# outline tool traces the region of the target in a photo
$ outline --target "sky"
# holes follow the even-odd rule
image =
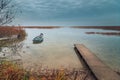
[[[14,0],[18,7],[21,12],[22,10],[22,13],[17,14],[15,18],[11,24],[12,25],[16,25],[33,26],[50,26],[48,25],[55,26],[120,26],[120,0]]]

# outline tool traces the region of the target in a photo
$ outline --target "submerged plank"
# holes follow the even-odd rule
[[[85,63],[90,69],[95,76],[98,80],[120,80],[120,76],[109,67],[106,65],[96,56],[87,48],[82,44],[75,44],[75,47],[78,51],[80,56],[84,59]]]

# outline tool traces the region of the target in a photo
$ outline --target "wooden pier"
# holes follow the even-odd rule
[[[76,44],[74,45],[77,50],[79,55],[81,56],[85,63],[89,68],[93,74],[97,79],[98,80],[120,80],[120,75],[119,75],[109,67],[106,65],[96,56],[87,48],[82,44]]]

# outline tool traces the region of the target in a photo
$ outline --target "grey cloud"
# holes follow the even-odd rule
[[[112,15],[113,18],[117,12],[117,14],[120,14],[120,4],[119,6],[120,0],[15,0],[18,4],[20,7],[23,13],[18,18],[22,17],[22,19],[25,18],[23,19],[28,19],[28,20],[32,19],[36,21],[49,20],[55,20],[53,21],[62,20],[67,20],[71,19],[75,20],[79,19],[81,21],[82,19],[86,19],[89,18],[94,20],[94,18],[98,18],[99,21],[100,17],[109,18],[105,16],[109,15],[107,14]],[[119,15],[118,17],[120,17]]]

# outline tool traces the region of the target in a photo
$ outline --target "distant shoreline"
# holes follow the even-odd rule
[[[111,30],[115,30],[120,31],[120,26],[71,26],[68,28],[72,28],[85,29],[98,29]],[[59,28],[63,28],[65,26],[0,26],[1,27],[16,27],[29,28],[33,28],[44,29],[48,29]]]
[[[120,26],[73,26],[70,28],[76,28],[83,29],[81,28],[86,29],[98,29],[111,30],[115,30],[120,31]]]
[[[120,36],[120,32],[86,32],[86,34],[98,34],[111,36],[115,35],[116,36]]]
[[[30,28],[34,29],[32,28],[43,29],[49,29],[58,28],[62,28],[59,26],[21,26],[24,28]]]
[[[10,28],[8,27],[20,28],[20,27],[23,28],[31,28],[44,29],[48,29],[59,28],[63,28],[60,26],[0,26],[1,27],[6,27]]]

